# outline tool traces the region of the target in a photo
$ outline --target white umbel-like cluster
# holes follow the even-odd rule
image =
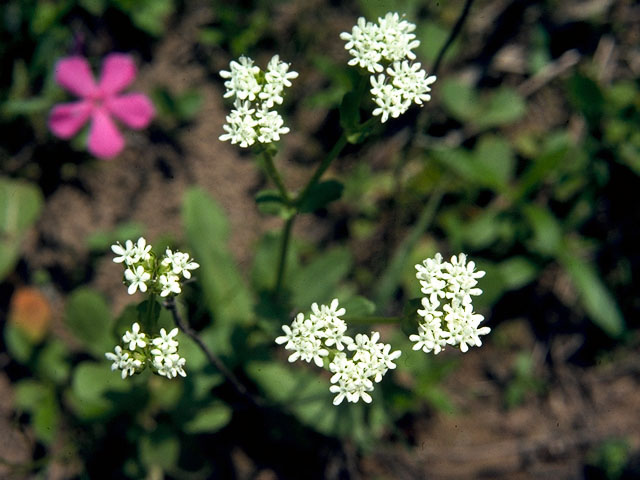
[[[339,301],[335,298],[329,306],[313,304],[311,308],[312,312],[307,319],[303,313],[298,314],[290,325],[282,326],[285,335],[276,338],[276,344],[285,344],[285,349],[293,351],[288,359],[290,363],[300,359],[307,362],[313,361],[318,367],[324,367],[324,359],[332,356],[328,366],[332,374],[330,391],[336,394],[333,403],[338,406],[345,398],[350,402],[356,403],[361,399],[368,403],[372,401],[370,393],[374,388],[374,383],[380,382],[387,371],[397,366],[392,362],[401,355],[400,351],[391,352],[391,345],[379,342],[379,332],[372,332],[370,337],[359,333],[353,338],[346,335],[347,325],[340,317],[346,313],[345,308],[339,308]],[[354,352],[349,358],[347,352]]]
[[[105,352],[105,357],[112,362],[111,371],[120,370],[123,379],[140,372],[149,365],[155,373],[168,378],[173,378],[179,375],[185,377],[187,372],[183,369],[187,361],[178,354],[179,343],[175,338],[178,333],[177,327],[167,333],[164,328],[160,330],[160,336],[150,339],[141,329],[140,325],[136,322],[129,331],[125,332],[122,338],[123,346],[117,345],[113,352]]]
[[[145,238],[141,237],[134,243],[128,239],[124,245],[117,243],[110,247],[116,256],[113,260],[116,263],[121,263],[125,267],[124,274],[125,283],[128,287],[128,293],[132,295],[138,290],[144,293],[149,290],[154,293],[164,297],[181,293],[181,284],[184,279],[191,279],[191,271],[196,269],[200,266],[186,253],[167,249],[164,256],[159,260],[152,252],[152,246],[147,244]]]
[[[372,99],[376,105],[372,115],[380,115],[382,124],[390,117],[396,118],[408,110],[413,103],[421,105],[430,100],[430,85],[435,82],[436,76],[428,76],[420,63],[412,63],[416,56],[413,51],[420,43],[413,32],[416,28],[414,24],[402,19],[398,13],[390,12],[383,18],[378,18],[378,23],[367,22],[363,16],[359,18],[351,33],[344,32],[339,36],[347,42],[345,47],[353,57],[348,63],[366,69],[372,74],[370,78]]]
[[[488,327],[479,327],[484,317],[473,312],[472,297],[482,294],[482,290],[476,286],[477,280],[485,275],[485,271],[475,271],[475,263],[467,260],[466,255],[462,253],[457,256],[452,256],[450,262],[443,262],[442,255],[438,253],[433,259],[425,259],[422,265],[416,265],[418,279],[421,285],[423,309],[419,309],[418,313],[423,319],[418,328],[418,334],[414,334],[409,337],[415,344],[413,349],[438,354],[447,345],[458,345],[463,353],[468,351],[469,346],[482,346],[480,336],[488,334],[492,330]]]
[[[280,60],[278,55],[274,55],[268,64],[266,72],[262,72],[260,68],[254,64],[252,59],[242,56],[236,61],[230,62],[230,71],[222,70],[219,75],[226,80],[224,84],[226,89],[225,98],[234,97],[234,108],[226,118],[227,123],[223,127],[226,133],[218,138],[223,141],[229,141],[233,144],[238,144],[243,148],[247,148],[257,142],[265,144],[280,140],[280,136],[289,132],[289,128],[284,126],[284,122],[279,113],[271,109],[277,104],[282,104],[284,89],[292,85],[290,80],[297,78],[298,73],[294,71],[289,71],[289,64]]]

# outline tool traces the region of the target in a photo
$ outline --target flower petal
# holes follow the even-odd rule
[[[152,103],[146,95],[138,93],[132,93],[118,96],[110,97],[105,101],[105,106],[113,115],[131,128],[138,129],[146,127],[154,116],[155,111]]]
[[[64,139],[68,139],[77,133],[80,129],[87,121],[91,113],[91,104],[87,101],[79,101],[77,102],[65,103],[57,105],[51,110],[48,121],[50,130],[57,136]]]
[[[103,62],[99,86],[102,92],[106,95],[110,95],[119,92],[131,84],[135,78],[136,74],[136,67],[131,56],[126,54],[112,53],[107,56]]]
[[[92,121],[89,133],[88,144],[88,148],[91,153],[100,158],[107,159],[112,158],[118,154],[124,148],[124,140],[105,108],[96,108],[92,114]]]
[[[56,64],[55,69],[55,79],[58,84],[77,96],[86,97],[94,93],[97,88],[89,65],[85,58],[78,56],[61,58]]]

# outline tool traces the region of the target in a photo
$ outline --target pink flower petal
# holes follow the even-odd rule
[[[97,88],[88,62],[82,57],[74,56],[60,59],[55,66],[55,79],[58,84],[77,96],[86,97],[94,93]]]
[[[117,118],[123,122],[128,126],[135,129],[143,128],[147,126],[153,117],[155,112],[153,105],[146,95],[138,93],[133,93],[106,98],[105,107]]]
[[[122,90],[131,84],[135,78],[136,74],[136,67],[130,55],[116,53],[112,53],[107,56],[103,62],[99,87],[105,95],[111,95]]]
[[[105,159],[110,159],[120,153],[124,146],[124,140],[105,108],[95,108],[92,114],[92,121],[89,133],[88,144],[88,148],[91,153],[97,157]]]
[[[49,116],[48,122],[50,130],[57,136],[64,139],[68,139],[77,133],[80,129],[87,121],[91,113],[91,103],[87,101],[78,101],[56,105],[52,110]]]

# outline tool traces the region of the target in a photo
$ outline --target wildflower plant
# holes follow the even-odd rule
[[[340,34],[352,58],[348,63],[366,70],[352,90],[346,93],[340,107],[340,123],[343,133],[299,191],[290,191],[275,162],[279,142],[289,130],[277,107],[283,104],[286,90],[299,75],[290,65],[275,54],[263,70],[246,55],[230,62],[229,69],[219,72],[225,87],[224,97],[234,102],[219,139],[244,148],[250,148],[262,158],[264,170],[277,189],[260,191],[255,199],[259,206],[270,205],[264,211],[277,214],[285,221],[279,242],[274,280],[267,299],[277,312],[283,312],[288,300],[287,267],[293,224],[299,215],[312,212],[339,198],[342,186],[336,180],[322,181],[322,177],[347,144],[358,144],[379,131],[389,118],[397,118],[415,103],[421,105],[430,100],[431,86],[437,77],[428,75],[418,62],[414,50],[419,44],[414,33],[416,26],[397,13],[390,12],[373,23],[360,18],[350,33]],[[111,246],[115,262],[123,266],[123,280],[129,294],[143,293],[149,297],[142,311],[152,311],[157,296],[173,314],[176,328],[165,330],[143,316],[126,331],[114,351],[105,354],[124,379],[148,369],[157,374],[169,378],[186,375],[187,359],[180,356],[177,336],[180,329],[198,344],[208,359],[244,397],[254,404],[261,404],[213,352],[181,318],[174,299],[182,293],[184,284],[200,266],[186,253],[169,249],[158,255],[142,236],[136,241],[129,240]],[[324,391],[333,395],[333,405],[371,403],[373,389],[395,365],[402,352],[381,340],[381,332],[368,328],[352,333],[349,322],[367,325],[400,321],[402,317],[345,317],[347,310],[335,298],[328,304],[313,303],[308,314],[298,313],[289,324],[281,325],[283,334],[270,339],[288,351],[288,362],[307,362],[326,370],[330,385]],[[473,312],[471,297],[481,294],[476,282],[485,273],[475,271],[475,264],[461,254],[445,263],[439,255],[416,267],[424,296],[417,314],[421,319],[417,333],[410,336],[416,350],[437,354],[447,345],[457,345],[464,352],[471,346],[481,346],[480,336],[489,332],[488,327],[479,327],[483,317]],[[236,304],[245,318],[252,314],[245,304],[252,299],[238,286],[241,282],[232,275],[220,282],[228,258],[213,251],[208,240],[196,239],[194,244],[203,263],[202,273],[209,287],[225,285],[225,293],[206,300],[215,317],[224,315],[226,301]],[[187,234],[191,225],[197,225],[193,232],[201,233],[202,211],[214,216],[214,209],[205,205],[193,206],[194,196],[186,202]],[[360,117],[367,100],[367,89],[376,106],[367,120]],[[215,232],[220,222],[212,221],[203,231]],[[364,299],[369,316],[376,307]],[[260,385],[263,380],[259,374],[252,378]],[[224,333],[230,341],[228,327]]]
[[[167,248],[163,256],[158,258],[144,238],[140,237],[135,243],[131,240],[125,241],[124,245],[117,243],[110,247],[115,255],[113,261],[124,266],[123,278],[128,292],[131,296],[138,291],[149,294],[152,298],[156,295],[166,299],[172,298],[181,293],[183,282],[190,279],[192,271],[199,268],[199,264],[191,259],[189,254]],[[105,353],[106,358],[112,362],[112,370],[120,370],[122,378],[139,373],[147,367],[159,375],[169,378],[186,375],[184,368],[187,360],[178,354],[179,344],[177,340],[178,328],[174,328],[167,332],[163,327],[159,330],[158,335],[151,338],[136,321],[122,337],[122,345],[116,345],[114,352]],[[149,325],[149,329],[154,329],[156,325]]]

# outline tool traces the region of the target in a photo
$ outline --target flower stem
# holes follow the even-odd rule
[[[268,149],[263,152],[264,163],[267,174],[275,184],[280,194],[287,204],[290,204],[291,200],[290,195],[279,172],[275,166],[273,159],[273,153]]]
[[[274,296],[277,298],[280,294],[283,284],[286,267],[286,263],[292,228],[296,216],[295,214],[287,219],[283,229],[278,262],[278,267],[274,292]]]
[[[165,306],[171,313],[175,323],[178,328],[195,342],[205,355],[210,363],[233,385],[237,392],[249,400],[252,404],[261,405],[261,400],[253,396],[239,380],[232,371],[228,369],[217,355],[211,351],[203,341],[197,334],[182,318],[178,310],[174,299],[172,298],[165,302]]]

